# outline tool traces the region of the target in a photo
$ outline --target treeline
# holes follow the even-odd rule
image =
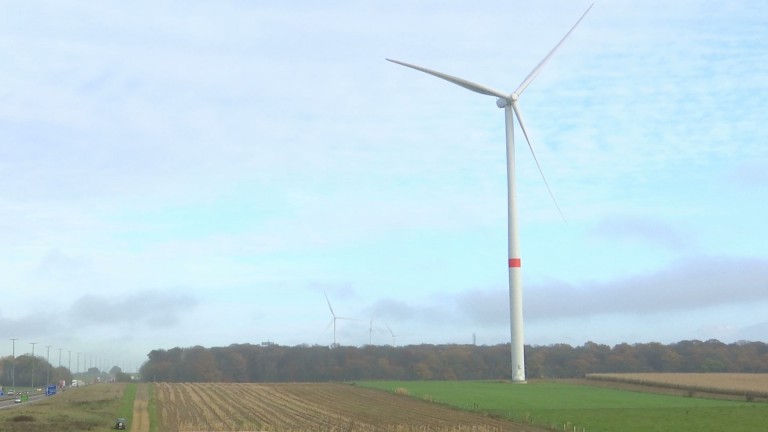
[[[25,355],[16,356],[15,361],[11,355],[0,359],[0,386],[6,387],[10,389],[15,385],[21,387],[42,387],[47,384],[55,383],[62,380],[71,381],[72,375],[69,369],[62,366],[54,367],[45,359],[37,356]]]
[[[0,358],[0,386],[5,390],[9,390],[15,387],[33,387],[40,388],[46,385],[55,384],[65,381],[70,386],[74,378],[89,383],[96,382],[97,378],[105,382],[111,380],[123,382],[131,382],[131,376],[123,372],[120,367],[114,366],[107,372],[92,366],[85,371],[73,374],[67,367],[61,366],[55,367],[44,358],[25,354],[14,358],[10,356]]]
[[[145,381],[186,382],[304,382],[370,380],[407,380],[506,379],[511,375],[510,344],[487,346],[465,345],[414,345],[399,347],[370,345],[361,347],[292,346],[237,344],[226,347],[205,348],[200,346],[151,351],[140,372]],[[575,378],[590,373],[631,372],[768,372],[768,345],[761,342],[743,342],[728,344],[715,340],[704,341],[691,340],[667,345],[658,343],[603,345],[590,342],[576,347],[565,344],[526,347],[526,373],[528,378]]]

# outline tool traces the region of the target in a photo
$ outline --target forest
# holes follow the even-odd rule
[[[54,383],[63,380],[71,383],[72,375],[66,367],[61,366],[55,367],[48,362],[45,358],[25,354],[16,357],[15,362],[12,356],[0,358],[0,386],[12,389],[15,385],[29,387],[41,387],[49,383]]]
[[[46,358],[39,356],[32,356],[27,353],[16,357],[8,356],[0,358],[0,386],[4,390],[11,390],[17,387],[24,387],[41,388],[48,384],[57,384],[64,380],[69,386],[74,378],[87,382],[94,382],[97,378],[102,380],[131,381],[131,376],[125,373],[117,366],[111,367],[108,371],[92,366],[80,372],[74,372],[64,366],[53,366]]]
[[[140,373],[145,381],[170,382],[311,382],[367,380],[482,380],[506,379],[511,375],[510,345],[411,345],[398,347],[371,345],[360,347],[337,346],[333,347],[300,345],[291,347],[269,343],[261,345],[245,344],[208,348],[200,346],[151,351],[146,362],[141,366]],[[546,346],[526,346],[526,374],[528,378],[576,378],[591,373],[630,372],[723,372],[768,373],[768,345],[761,342],[740,342],[728,344],[715,340],[688,340],[666,345],[659,343],[620,344],[611,346],[589,342],[581,346],[558,344]]]

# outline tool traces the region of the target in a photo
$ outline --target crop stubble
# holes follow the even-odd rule
[[[210,431],[337,431],[396,432],[433,431],[447,432],[536,431],[541,430],[530,426],[459,410],[394,394],[337,383],[299,384],[163,383],[157,383],[155,389],[160,430],[173,432]]]
[[[768,388],[768,374],[736,373],[617,373],[613,374],[607,373],[588,375],[595,379],[611,379],[619,381],[653,384],[664,384],[677,385],[682,387],[727,390],[738,392],[765,392]]]
[[[712,395],[723,395],[742,396],[746,395],[750,398],[759,398],[763,400],[768,398],[768,374],[742,373],[596,373],[586,375],[590,381],[598,381],[662,388],[680,391],[695,392]]]

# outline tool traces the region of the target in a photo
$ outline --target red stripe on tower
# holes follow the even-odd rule
[[[509,261],[509,267],[512,268],[517,268],[521,267],[521,259],[519,258],[510,258]]]

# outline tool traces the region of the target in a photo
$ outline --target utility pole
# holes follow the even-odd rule
[[[34,387],[35,367],[35,348],[36,342],[30,343],[32,346],[32,374],[31,387],[35,388]]]
[[[15,341],[19,339],[17,338],[11,338],[12,342],[12,354],[13,358],[12,363],[12,386],[15,392]]]
[[[50,370],[51,366],[49,360],[50,350],[51,346],[49,345],[50,346],[46,346],[47,352],[46,360],[48,364],[47,363],[46,378],[46,386],[50,384]]]

